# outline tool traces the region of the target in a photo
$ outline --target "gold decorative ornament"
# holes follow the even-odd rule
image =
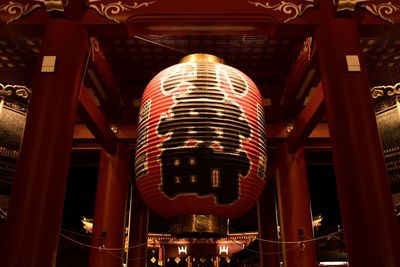
[[[15,94],[18,96],[22,97],[23,98],[28,98],[28,97],[30,93],[29,91],[28,93],[29,88],[28,90],[25,86],[25,88],[21,88],[16,90]]]
[[[249,1],[250,4],[252,4],[257,7],[261,6],[262,7],[266,9],[271,9],[274,11],[279,11],[291,16],[284,21],[284,23],[286,23],[297,18],[298,17],[304,14],[305,11],[310,8],[316,6],[316,4],[315,0],[304,0],[302,4],[297,4],[289,2],[281,1],[282,2],[274,5],[271,5],[269,1],[264,4],[257,2]]]
[[[4,105],[13,110],[17,112],[25,114],[27,110],[27,105],[29,101],[31,94],[31,90],[25,86],[21,85],[17,85],[5,84],[0,83],[0,99],[2,99],[2,104],[0,105]]]
[[[371,0],[338,0],[340,1],[333,0],[334,4],[337,5],[337,11],[342,11],[347,10],[354,11],[356,7],[357,4],[363,2],[367,2]]]
[[[98,6],[98,2],[102,2],[100,0],[89,0],[89,8],[92,8],[97,11],[97,13],[101,15],[106,17],[106,18],[119,24],[121,21],[116,18],[121,12],[132,11],[130,10],[137,9],[142,7],[146,7],[156,2],[157,1],[146,2],[140,3],[136,2],[132,2],[132,4],[131,5],[123,3],[121,1],[105,4],[100,3]]]
[[[376,88],[378,87],[373,87],[371,90],[371,94],[374,99],[378,98],[382,96],[384,96],[384,94],[383,90]]]
[[[7,90],[7,86],[4,86],[4,85],[0,83],[0,95],[3,95],[8,96],[12,95],[12,91],[11,90]]]
[[[398,88],[400,85],[400,84],[396,84],[395,86],[390,87],[392,90],[387,91],[387,95],[390,96],[396,95],[400,95],[400,87],[398,90]]]
[[[376,86],[372,88],[371,89],[371,94],[374,99],[385,96],[385,91],[386,93],[386,95],[389,96],[400,95],[400,83],[398,83],[394,85],[386,85]]]
[[[30,13],[34,10],[41,7],[41,4],[36,3],[34,4],[29,3],[27,4],[23,4],[16,2],[10,1],[6,4],[0,5],[0,12],[2,12],[6,13],[6,16],[12,16],[5,22],[8,24],[19,19],[24,16],[28,15]],[[34,2],[43,2],[41,1],[35,0]]]
[[[20,97],[26,99],[30,96],[31,92],[31,90],[25,86],[19,85],[11,85],[9,84],[5,85],[1,83],[0,84],[0,95],[10,96],[14,93],[15,95]]]
[[[397,12],[400,11],[400,5],[393,4],[393,3],[389,1],[389,2],[377,4],[363,4],[362,7],[364,8],[374,15],[379,17],[382,19],[394,24],[395,22],[387,15],[393,15]]]
[[[216,63],[225,64],[225,61],[222,59],[216,56],[208,54],[201,53],[197,53],[195,54],[191,54],[187,56],[186,56],[179,61],[179,63],[192,62],[211,62]]]
[[[110,128],[114,134],[117,134],[119,130],[118,125],[114,124],[112,124],[111,123]]]
[[[289,124],[286,126],[286,130],[288,134],[289,133],[294,129],[294,125],[293,124]]]
[[[63,3],[64,1],[62,0],[41,0],[44,4],[47,12],[57,11],[58,12],[64,12],[64,7],[68,5],[68,0],[65,1],[65,4]]]

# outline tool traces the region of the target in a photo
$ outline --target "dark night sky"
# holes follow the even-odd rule
[[[98,154],[82,155],[78,155],[77,153],[73,153],[72,155],[67,188],[65,199],[62,226],[63,229],[71,230],[79,232],[84,232],[81,221],[82,216],[93,218],[94,214],[94,209],[96,190],[98,167],[96,166],[98,161]],[[89,160],[89,164],[80,164],[83,160]]]
[[[329,164],[323,165],[308,165],[307,170],[309,179],[309,183],[311,203],[312,210],[313,216],[322,215],[323,218],[322,225],[318,230],[322,232],[326,230],[330,230],[334,227],[341,224],[340,212],[337,194],[335,175],[334,170],[334,166]]]

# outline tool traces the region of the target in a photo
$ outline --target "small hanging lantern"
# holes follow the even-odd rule
[[[223,64],[222,60],[214,56],[205,54],[194,54],[186,57],[180,63],[164,70],[151,80],[143,95],[140,112],[135,164],[137,184],[142,197],[149,207],[162,216],[170,218],[174,225],[172,232],[178,234],[212,234],[225,235],[227,219],[241,216],[255,204],[263,188],[266,168],[266,142],[264,124],[264,114],[259,91],[253,82],[242,72]]]

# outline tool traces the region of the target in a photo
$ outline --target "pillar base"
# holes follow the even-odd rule
[[[171,220],[171,234],[175,236],[184,237],[197,237],[214,238],[227,236],[227,227],[228,223],[227,218],[225,218],[213,215],[183,215],[175,217]]]

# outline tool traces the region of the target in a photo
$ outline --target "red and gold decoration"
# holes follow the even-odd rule
[[[88,0],[87,3],[89,8],[93,9],[100,15],[118,24],[124,21],[131,15],[132,15],[134,10],[143,7],[147,7],[157,1],[140,2],[132,1],[110,1]]]
[[[337,7],[337,11],[343,11],[345,10],[354,11],[356,7],[359,3],[366,2],[370,1],[368,0],[336,0],[334,2]]]
[[[307,0],[303,1],[298,1],[291,2],[285,1],[280,1],[276,3],[266,2],[262,2],[250,1],[248,2],[256,7],[262,7],[268,10],[276,12],[280,12],[285,18],[286,19],[282,22],[284,23],[288,23],[288,22],[296,19],[300,16],[304,14],[308,9],[316,6],[317,4],[315,0]]]
[[[178,239],[168,234],[158,234],[152,233],[148,234],[148,243],[147,247],[148,251],[148,266],[182,266],[180,265],[174,265],[182,261],[188,263],[188,266],[215,266],[212,262],[224,262],[229,263],[235,256],[238,252],[242,251],[253,242],[257,242],[258,232],[246,232],[248,233],[234,234],[229,234],[227,237],[219,239],[217,241],[210,239],[182,238]],[[220,265],[224,267],[228,265]]]
[[[371,2],[362,5],[363,9],[364,8],[372,14],[384,20],[394,24],[399,22],[400,17],[399,15],[400,9],[400,5],[394,3],[390,1],[381,1],[378,3],[376,3],[380,1],[370,1]]]
[[[0,20],[4,20],[7,24],[20,19],[25,16],[29,15],[31,13],[35,10],[41,8],[45,8],[47,12],[64,12],[65,7],[68,3],[68,0],[17,0],[15,1],[2,1],[7,3],[0,4]]]
[[[25,124],[25,118],[28,104],[32,91],[25,86],[5,84],[0,83],[0,201],[0,208],[6,210],[8,205],[8,198],[10,194],[18,156],[20,144]]]
[[[6,22],[7,24],[20,19],[20,18],[29,14],[36,9],[40,8],[42,7],[42,3],[43,1],[36,0],[32,1],[24,0],[26,1],[9,1],[5,3],[0,5],[0,19]]]
[[[400,6],[397,1],[377,0],[371,1],[373,0],[334,0],[334,3],[338,12],[345,11],[349,11],[354,12],[357,8],[361,8],[367,11],[371,14],[393,24],[398,23],[400,18],[399,14],[400,10]]]
[[[160,215],[170,218],[182,215],[179,220],[194,223],[195,227],[188,232],[200,230],[207,231],[213,224],[220,225],[219,220],[210,218],[215,215],[224,218],[234,218],[243,214],[254,205],[263,189],[266,165],[266,145],[264,129],[264,115],[259,91],[253,82],[242,72],[221,63],[220,59],[210,55],[196,54],[185,57],[182,63],[170,67],[158,74],[148,85],[143,95],[139,120],[137,146],[135,167],[138,187],[145,202]]]
[[[400,94],[400,82],[394,85],[380,86],[376,86],[371,89],[371,93],[374,100],[377,122],[382,141],[384,156],[385,156],[386,166],[393,190],[400,193],[400,102],[399,98]]]

